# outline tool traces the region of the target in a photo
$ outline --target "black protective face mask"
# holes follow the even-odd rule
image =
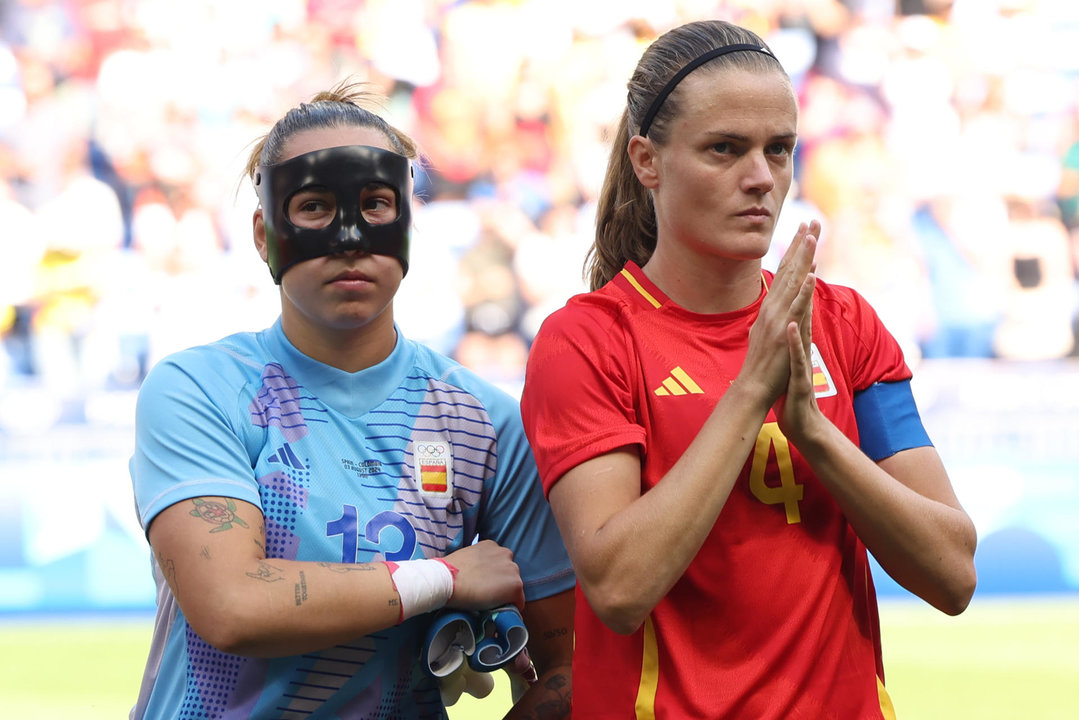
[[[297,263],[318,257],[354,250],[396,257],[407,274],[411,227],[412,167],[408,158],[386,150],[368,146],[355,145],[328,148],[304,154],[280,163],[258,167],[253,182],[263,210],[269,268],[275,283],[280,284],[284,272]],[[314,228],[300,227],[292,223],[288,213],[289,201],[298,191],[311,189],[332,193],[336,200],[336,214],[326,227]],[[397,218],[391,222],[373,225],[365,220],[359,201],[364,189],[372,184],[390,187],[396,195]]]

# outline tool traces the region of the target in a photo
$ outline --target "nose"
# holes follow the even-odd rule
[[[775,186],[775,181],[768,158],[761,152],[751,152],[746,154],[744,158],[745,170],[742,181],[743,190],[750,193],[764,194],[771,191]]]
[[[339,251],[360,250],[365,249],[366,243],[362,230],[354,222],[343,222],[338,232],[335,245]]]

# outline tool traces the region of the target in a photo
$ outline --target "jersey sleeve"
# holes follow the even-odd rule
[[[886,327],[870,304],[858,292],[848,288],[837,288],[837,305],[836,312],[842,315],[847,325],[846,332],[852,347],[851,379],[853,390],[859,392],[878,382],[889,382],[909,380],[913,374],[906,363],[902,350],[898,342]]]
[[[166,358],[153,368],[141,386],[136,406],[135,449],[129,464],[138,515],[145,532],[153,518],[166,507],[186,499],[204,496],[220,496],[238,499],[260,506],[260,499],[249,456],[229,417],[228,406],[234,403],[240,389],[234,385],[223,394],[223,380],[209,368],[200,375],[192,370],[194,355],[188,353]]]
[[[845,287],[842,314],[850,324],[848,337],[853,338],[853,357],[852,374],[853,402],[861,449],[874,460],[883,459],[903,450],[932,444],[923,426],[910,386],[912,372],[906,363],[900,346],[868,302],[854,290]]]
[[[622,446],[646,444],[646,432],[637,417],[634,400],[634,380],[628,371],[631,362],[625,349],[628,345],[614,317],[585,306],[569,305],[546,319],[535,339],[529,355],[521,404],[524,426],[535,455],[545,493],[569,470],[585,461]]]

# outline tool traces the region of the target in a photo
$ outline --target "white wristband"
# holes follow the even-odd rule
[[[399,623],[413,616],[442,608],[453,595],[455,569],[449,563],[441,559],[426,559],[395,562],[389,561],[385,562],[390,571],[392,582],[399,595],[401,611]]]

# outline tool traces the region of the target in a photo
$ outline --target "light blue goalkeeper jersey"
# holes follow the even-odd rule
[[[238,334],[166,357],[151,371],[140,391],[136,416],[136,446],[130,466],[138,512],[145,530],[159,512],[174,503],[206,495],[235,498],[257,505],[265,516],[267,557],[310,561],[361,562],[441,557],[479,539],[491,539],[514,551],[529,601],[572,588],[575,578],[541,488],[515,400],[453,361],[399,335],[394,352],[381,364],[356,373],[344,372],[304,356],[286,339],[279,322],[263,332]],[[192,632],[154,561],[159,606],[150,654],[133,720],[215,718],[348,719],[367,718],[446,718],[437,685],[419,668],[419,645],[432,615],[417,616],[396,627],[325,651],[275,659],[246,658],[217,651]]]

